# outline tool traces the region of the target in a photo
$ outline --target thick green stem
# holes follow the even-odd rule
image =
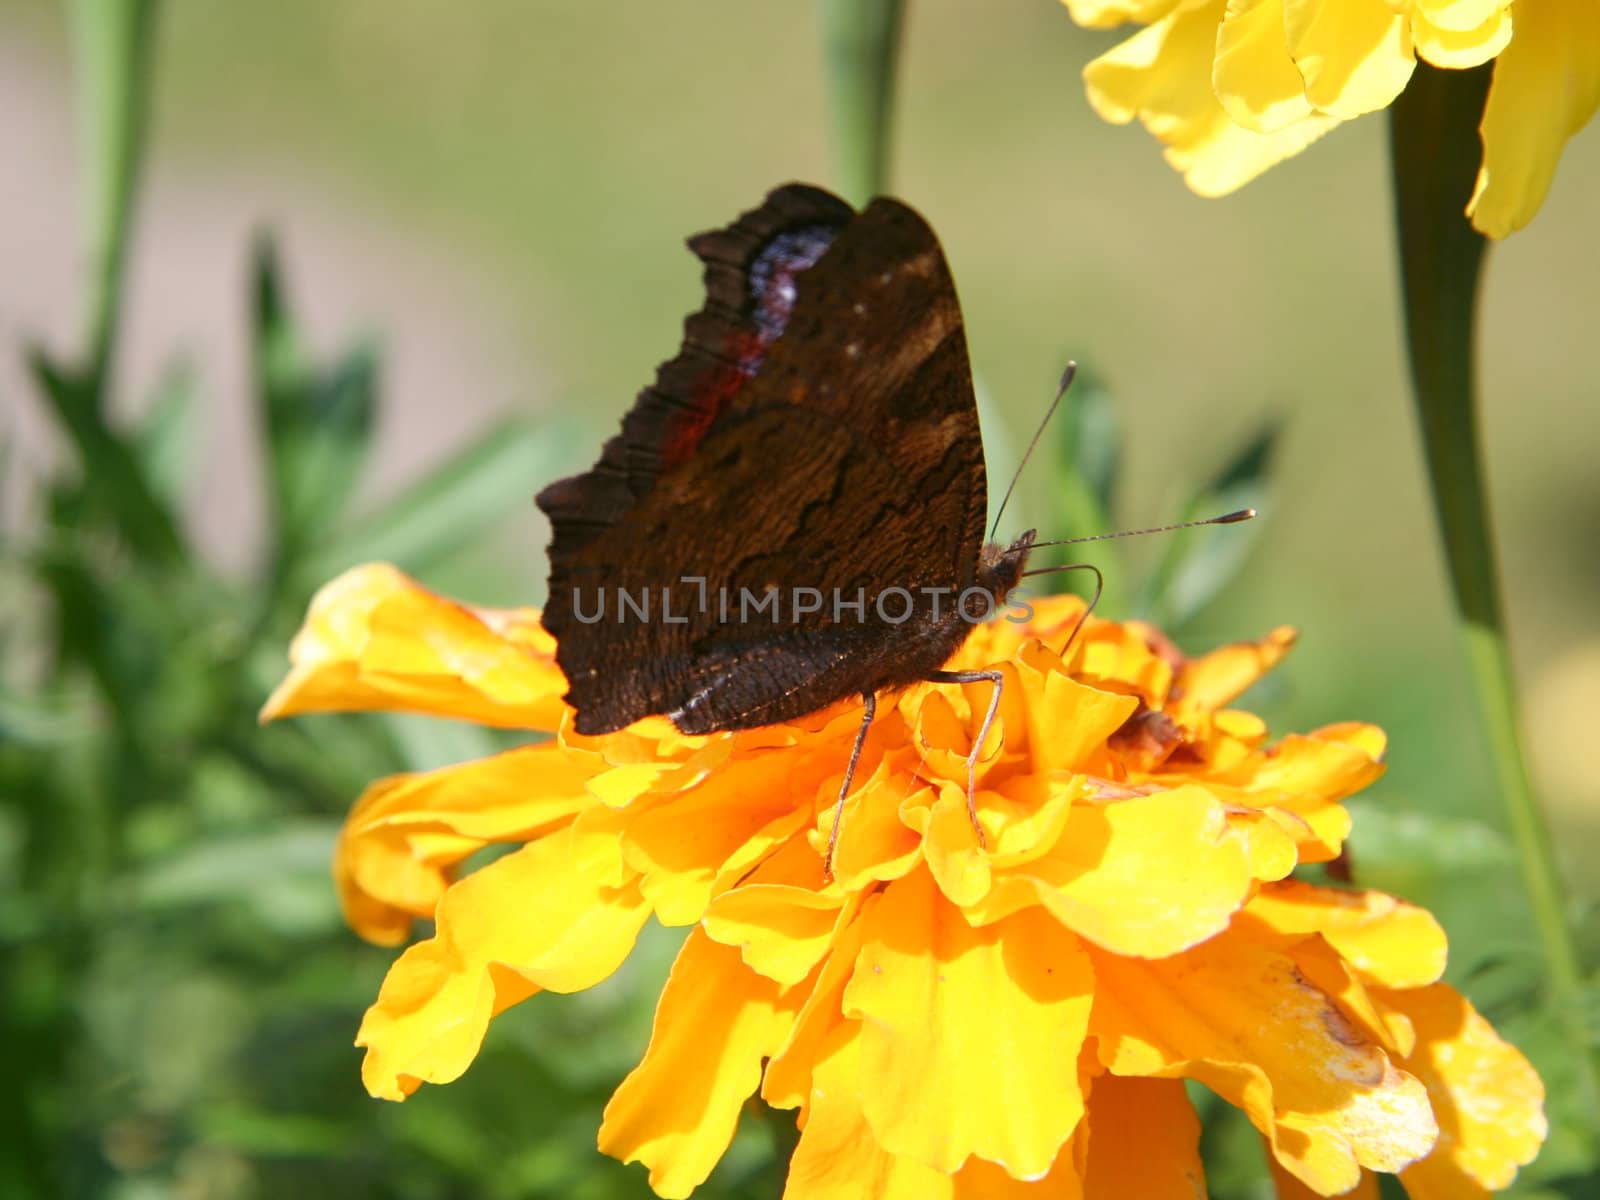
[[[819,0],[819,13],[834,132],[839,184],[844,195],[858,206],[885,190],[890,125],[903,7],[902,0]]]
[[[1475,179],[1481,151],[1477,128],[1490,80],[1489,66],[1469,71],[1440,70],[1419,63],[1413,79],[1392,108],[1391,138],[1397,219],[1411,372],[1435,508],[1499,794],[1514,841],[1547,972],[1548,997],[1566,1030],[1589,1097],[1596,1093],[1584,1012],[1580,961],[1565,910],[1564,889],[1549,830],[1531,789],[1518,732],[1518,708],[1501,604],[1477,420],[1474,351],[1476,296],[1486,242],[1463,215]]]
[[[76,52],[88,253],[90,299],[87,311],[88,365],[98,383],[107,373],[114,343],[118,303],[148,107],[149,55],[153,39],[155,0],[73,0],[72,13]],[[96,404],[103,404],[103,386],[94,388]]]

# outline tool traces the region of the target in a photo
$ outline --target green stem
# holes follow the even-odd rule
[[[1549,999],[1562,1023],[1589,1098],[1598,1094],[1585,1019],[1580,959],[1566,915],[1563,884],[1547,824],[1532,791],[1519,738],[1518,708],[1501,603],[1477,419],[1474,349],[1476,297],[1486,243],[1463,214],[1475,180],[1481,151],[1477,128],[1490,80],[1489,66],[1469,71],[1441,70],[1419,63],[1412,81],[1392,107],[1392,150],[1397,220],[1412,381],[1425,447],[1433,499],[1498,791],[1517,850],[1523,880],[1544,959]]]
[[[148,106],[149,57],[153,39],[155,0],[75,0],[71,8],[77,56],[81,134],[86,192],[90,300],[88,308],[89,365],[97,382],[106,376],[112,354],[133,198],[136,192]],[[103,386],[95,388],[97,403],[103,404]]]
[[[859,206],[885,190],[891,114],[903,10],[902,0],[819,0],[819,13],[834,129],[837,169],[843,195]]]

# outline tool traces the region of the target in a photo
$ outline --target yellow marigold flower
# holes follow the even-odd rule
[[[1496,61],[1480,129],[1485,150],[1468,211],[1476,228],[1490,237],[1503,237],[1531,221],[1547,192],[1566,141],[1589,121],[1600,104],[1600,6],[1592,0],[1064,0],[1075,22],[1100,29],[1134,21],[1147,27],[1089,64],[1084,73],[1090,103],[1105,120],[1124,124],[1137,117],[1166,148],[1165,156],[1197,194],[1225,195],[1305,147],[1341,122],[1388,106],[1409,81],[1418,57],[1437,67],[1459,69]]]
[[[1062,659],[1057,653],[1082,606],[1070,598],[1042,602],[1029,625],[997,622],[976,629],[953,665],[1005,672],[1002,709],[979,761],[978,809],[989,848],[978,848],[966,814],[966,759],[988,692],[916,685],[882,707],[867,742],[831,881],[823,882],[822,853],[859,713],[848,704],[787,725],[690,739],[659,718],[601,738],[575,735],[557,698],[565,688],[534,613],[472,610],[431,595],[389,567],[361,567],[324,588],[292,649],[294,667],[263,716],[346,707],[395,708],[554,731],[554,737],[477,762],[378,782],[355,805],[337,847],[336,880],[349,922],[370,940],[397,945],[422,918],[434,932],[399,955],[358,1033],[369,1092],[394,1101],[467,1070],[493,1017],[537,992],[587,989],[619,967],[648,916],[691,929],[660,999],[649,1049],[608,1105],[598,1139],[605,1153],[644,1163],[659,1195],[688,1196],[724,1154],[748,1098],[795,1110],[802,1133],[789,1170],[789,1197],[1203,1196],[1198,1124],[1182,1080],[1197,1080],[1245,1112],[1263,1136],[1284,1195],[1375,1194],[1372,1172],[1398,1172],[1415,1198],[1456,1196],[1505,1185],[1545,1137],[1542,1085],[1525,1059],[1443,983],[1445,936],[1429,913],[1381,893],[1326,889],[1288,878],[1295,865],[1335,858],[1351,823],[1341,801],[1381,774],[1382,732],[1353,722],[1269,743],[1260,719],[1227,706],[1291,647],[1289,630],[1188,660],[1151,628],[1091,619]],[[463,861],[494,842],[519,848],[465,874]]]

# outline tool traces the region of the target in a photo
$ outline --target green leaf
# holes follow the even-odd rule
[[[346,1123],[312,1115],[274,1112],[238,1104],[219,1104],[198,1108],[197,1128],[207,1142],[253,1156],[290,1158],[337,1157],[349,1149],[353,1132]]]
[[[1523,1004],[1521,1011],[1495,1019],[1497,1030],[1531,1060],[1546,1088],[1546,1114],[1551,1128],[1537,1159],[1518,1174],[1517,1186],[1510,1194],[1516,1196],[1548,1194],[1573,1199],[1595,1197],[1600,1181],[1600,1133],[1592,1109],[1584,1102],[1586,1055],[1572,1053],[1572,1046],[1564,1037],[1567,1019],[1544,1006]],[[1585,983],[1586,1001],[1593,1003],[1595,984]],[[1533,1190],[1537,1185],[1551,1189],[1546,1194]]]
[[[280,888],[294,875],[314,878],[332,916],[331,896],[326,886],[328,864],[332,861],[338,826],[332,821],[297,820],[276,831],[228,837],[214,836],[139,872],[137,892],[142,906],[151,909],[209,905],[228,898],[248,898]]]
[[[266,236],[257,241],[254,271],[256,389],[266,436],[275,543],[275,570],[280,577],[288,572],[299,555],[323,539],[323,532],[338,519],[360,474],[370,446],[377,392],[377,359],[371,344],[358,345],[329,372],[320,373],[310,364],[284,301],[279,263],[273,243]]]
[[[1068,509],[1069,532],[1050,536],[1084,536],[1110,531],[1116,484],[1120,473],[1122,450],[1120,425],[1112,392],[1087,370],[1080,370],[1066,395],[1067,413],[1063,423],[1059,457],[1066,474],[1078,483],[1094,506],[1079,514]]]
[[[1111,512],[1121,458],[1121,437],[1112,394],[1088,370],[1074,366],[1071,386],[1061,397],[1061,406],[1041,433],[1050,433],[1050,478],[1044,515],[1024,523],[1040,528],[1041,540],[1094,539],[1113,530]],[[1123,577],[1116,543],[1097,539],[1092,546],[1066,545],[1041,548],[1029,562],[1034,569],[1091,561],[1103,571],[1103,587],[1098,608],[1102,616],[1123,613]],[[1030,588],[1045,593],[1071,591],[1088,598],[1096,584],[1089,573],[1064,571],[1041,576]]]
[[[151,405],[134,435],[134,442],[151,487],[165,506],[174,511],[181,509],[188,469],[194,460],[200,429],[195,417],[195,375],[188,363],[179,363],[164,374],[156,389]]]
[[[1172,533],[1165,554],[1146,587],[1147,601],[1141,606],[1160,627],[1173,632],[1195,616],[1239,574],[1265,524],[1259,519],[1239,525],[1201,527]],[[1192,499],[1184,509],[1182,520],[1197,520],[1245,508],[1265,509],[1279,429],[1269,424],[1248,441]]]
[[[421,570],[461,546],[462,538],[502,517],[517,504],[528,504],[535,484],[549,471],[557,439],[539,435],[523,422],[509,421],[495,426],[451,459],[411,485],[373,515],[349,524],[332,540],[320,547],[305,569],[308,577],[320,581],[360,561],[375,559],[404,563],[410,570]]]
[[[41,347],[32,347],[28,355],[30,371],[53,416],[71,440],[81,459],[82,490],[91,497],[96,507],[139,555],[161,565],[173,565],[185,559],[184,545],[174,511],[162,501],[135,449],[105,422],[100,411],[95,379],[56,364]]]
[[[124,651],[127,642],[113,598],[81,557],[67,552],[66,547],[52,547],[39,558],[39,578],[50,591],[57,643],[56,656],[62,662],[79,664],[88,670],[118,725],[130,728],[141,712],[138,690],[139,670],[132,668]]]
[[[1090,537],[1112,531],[1113,498],[1121,463],[1121,436],[1112,393],[1090,372],[1080,367],[1063,399],[1065,409],[1059,420],[1048,520],[1043,538]],[[1076,547],[1065,547],[1051,555],[1051,561],[1067,562],[1075,553]]]
[[[375,714],[389,727],[407,771],[424,772],[490,756],[499,748],[492,733],[485,727],[462,721],[442,720],[427,716],[395,712]]]
[[[11,744],[60,751],[74,744],[87,741],[86,730],[91,728],[95,713],[87,705],[66,703],[51,697],[22,693],[0,686],[0,745]]]
[[[1515,865],[1514,849],[1502,833],[1479,821],[1395,808],[1393,804],[1357,798],[1346,802],[1354,822],[1349,841],[1364,878],[1372,871],[1460,872]]]

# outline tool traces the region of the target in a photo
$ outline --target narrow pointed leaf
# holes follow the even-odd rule
[[[1121,429],[1111,391],[1089,371],[1081,368],[1063,400],[1064,411],[1057,415],[1060,432],[1056,440],[1057,484],[1050,508],[1053,521],[1047,537],[1091,536],[1113,530],[1114,494],[1121,467],[1122,449]]]
[[[1263,518],[1241,524],[1203,527],[1172,533],[1164,556],[1152,578],[1147,607],[1155,621],[1168,630],[1180,629],[1237,577],[1265,526]],[[1186,505],[1180,519],[1196,520],[1251,507],[1267,513],[1272,471],[1279,434],[1277,425],[1268,425],[1245,443]]]
[[[134,448],[102,420],[94,379],[58,364],[41,348],[33,347],[28,356],[30,371],[48,410],[68,436],[78,454],[84,478],[83,488],[99,511],[108,518],[131,547],[143,557],[168,565],[183,560],[184,550],[176,515],[160,498]]]
[[[257,244],[253,278],[256,385],[268,455],[277,573],[286,575],[305,550],[323,540],[324,531],[336,523],[365,464],[370,444],[376,403],[377,361],[373,347],[363,344],[349,353],[329,371],[319,371],[310,361],[287,307],[276,248],[264,237]]]
[[[404,564],[410,571],[425,571],[429,564],[459,548],[464,537],[501,519],[519,503],[531,504],[532,491],[550,473],[550,441],[519,422],[508,422],[495,427],[395,497],[375,513],[346,525],[335,538],[319,548],[305,570],[309,578],[324,579],[359,561],[377,559]]]
[[[163,376],[136,433],[136,446],[151,486],[166,506],[173,510],[180,509],[184,500],[183,489],[193,463],[201,430],[196,419],[195,375],[187,364],[179,364]]]

